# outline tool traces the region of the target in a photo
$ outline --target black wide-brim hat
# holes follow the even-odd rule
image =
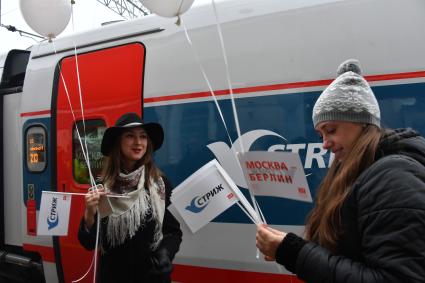
[[[116,122],[114,126],[107,128],[103,136],[101,146],[101,151],[103,155],[108,156],[112,149],[115,141],[121,134],[125,129],[136,127],[140,127],[144,129],[152,142],[153,148],[154,151],[158,150],[162,145],[164,138],[164,134],[162,126],[160,124],[151,122],[149,123],[144,123],[140,116],[135,113],[126,113],[119,118]]]

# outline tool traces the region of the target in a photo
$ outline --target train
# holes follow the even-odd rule
[[[234,164],[232,150],[242,138],[247,151],[285,151],[299,153],[313,199],[320,182],[332,160],[332,154],[323,148],[320,138],[312,127],[312,108],[321,91],[336,77],[336,68],[344,59],[357,58],[380,104],[383,127],[411,127],[425,134],[425,35],[425,2],[421,0],[313,0],[296,1],[276,0],[216,0],[218,18],[209,2],[193,7],[181,17],[183,22],[177,26],[176,19],[150,15],[138,19],[105,25],[92,30],[38,43],[25,50],[12,50],[0,57],[0,94],[2,107],[0,141],[2,148],[0,178],[3,184],[0,190],[0,275],[12,282],[71,282],[83,276],[90,266],[94,253],[83,249],[77,239],[78,226],[84,210],[84,198],[76,196],[72,198],[68,236],[41,236],[36,233],[42,191],[85,193],[90,185],[89,172],[82,153],[76,129],[85,130],[82,139],[87,144],[92,172],[97,176],[102,169],[101,139],[105,129],[113,124],[124,112],[138,112],[147,121],[159,122],[165,130],[164,145],[155,155],[156,162],[175,187],[212,159],[216,159],[246,195],[248,191],[242,173]],[[182,222],[183,241],[174,262],[173,281],[186,283],[239,282],[300,282],[294,275],[256,256],[255,239],[256,227],[237,206],[232,206],[196,233],[192,233]],[[274,227],[303,235],[305,220],[314,203],[268,196],[258,196],[257,200],[268,223]],[[240,134],[237,130],[232,102],[237,110]],[[211,94],[203,74],[208,76],[215,98]],[[93,282],[92,270],[81,282]],[[218,104],[223,114],[223,121],[217,109]],[[191,45],[185,33],[185,28],[190,36]],[[228,127],[228,136],[222,120]]]

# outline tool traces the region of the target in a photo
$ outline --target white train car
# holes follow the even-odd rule
[[[216,158],[245,193],[243,176],[230,165],[234,162],[231,148],[238,138],[234,122],[221,47],[212,5],[206,4],[194,7],[183,15],[183,20],[218,99],[230,132],[231,144],[182,26],[177,26],[174,20],[151,15],[137,20],[107,25],[95,30],[55,40],[54,44],[45,42],[34,46],[28,51],[12,50],[1,61],[2,75],[0,87],[2,106],[1,142],[3,147],[1,175],[3,183],[0,192],[0,277],[19,282],[70,282],[79,278],[89,268],[93,253],[86,251],[79,245],[76,234],[84,206],[82,197],[73,197],[68,237],[37,236],[37,218],[42,190],[82,193],[88,189],[88,178],[75,129],[75,122],[81,129],[83,116],[79,100],[79,88],[74,49],[76,45],[86,131],[93,171],[96,175],[101,167],[100,141],[105,127],[112,125],[121,114],[130,111],[141,113],[145,120],[161,122],[165,131],[165,143],[155,156],[159,166],[176,186],[211,159]],[[383,125],[390,127],[413,127],[425,134],[425,35],[425,2],[421,0],[313,0],[297,1],[275,0],[223,0],[216,3],[228,59],[230,75],[243,138],[247,150],[290,151],[300,153],[312,194],[329,164],[330,154],[321,147],[321,143],[312,126],[311,113],[315,101],[320,93],[334,78],[338,64],[348,58],[357,58],[380,103]],[[173,280],[177,282],[297,282],[296,278],[288,272],[280,272],[275,265],[256,258],[255,227],[238,207],[232,207],[194,235],[185,228],[181,248],[175,260]],[[268,223],[276,227],[302,234],[306,216],[312,207],[311,203],[272,197],[257,197]],[[67,92],[70,98],[76,121],[68,103]],[[92,282],[91,274],[84,282]]]

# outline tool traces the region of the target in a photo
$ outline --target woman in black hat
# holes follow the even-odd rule
[[[119,118],[114,126],[107,129],[102,140],[101,151],[107,160],[101,178],[104,188],[87,193],[85,198],[86,206],[84,216],[81,221],[78,237],[79,241],[86,249],[91,250],[95,249],[98,211],[101,218],[100,223],[100,246],[101,250],[100,267],[98,275],[98,282],[171,282],[172,261],[180,246],[182,235],[179,223],[166,208],[170,203],[171,185],[154,163],[153,158],[153,152],[161,147],[164,136],[162,128],[158,123],[144,123],[136,113],[127,113]],[[111,198],[104,196],[108,194],[125,194],[126,198]]]

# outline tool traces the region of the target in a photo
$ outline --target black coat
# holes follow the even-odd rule
[[[361,282],[389,283],[425,282],[425,140],[413,131],[400,129],[395,131],[387,131],[386,135],[381,139],[375,162],[358,177],[354,184],[351,192],[341,207],[341,220],[343,232],[338,241],[338,252],[333,254],[324,248],[315,243],[305,241],[291,233],[287,236],[279,247],[276,254],[277,261],[283,264],[301,279],[308,282],[338,283],[342,282],[363,283]]]
[[[153,240],[155,225],[149,214],[146,219],[150,219],[141,227],[131,239],[127,238],[124,243],[113,248],[107,246],[106,234],[101,231],[106,231],[107,223],[107,217],[101,220],[100,238],[104,252],[99,253],[100,257],[97,282],[102,283],[118,283],[122,282],[129,283],[160,283],[171,282],[170,273],[159,274],[156,272],[152,272],[152,259],[157,251],[164,248],[172,261],[175,255],[178,251],[182,238],[182,234],[179,223],[169,211],[165,209],[162,231],[164,236],[156,251],[151,251],[150,246]],[[84,219],[81,219],[80,228],[78,234],[78,238],[83,247],[92,251],[95,247],[96,231],[97,227],[96,222],[88,232],[85,227]],[[165,204],[167,208],[170,203],[170,199],[172,187],[166,178],[163,178],[165,183],[166,195]]]

